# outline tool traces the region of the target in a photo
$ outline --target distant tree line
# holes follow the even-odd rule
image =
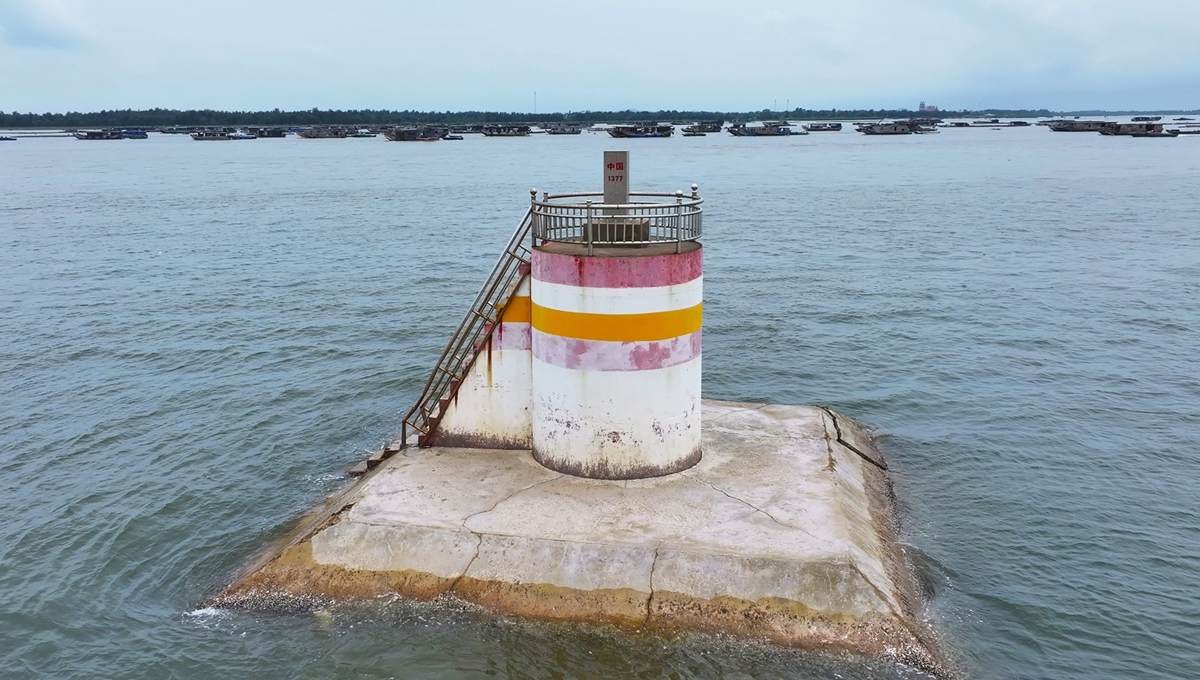
[[[798,108],[787,111],[764,110],[747,112],[691,111],[668,110],[652,111],[586,111],[563,113],[527,113],[480,111],[460,111],[323,110],[316,108],[299,111],[253,111],[181,110],[155,108],[147,110],[103,110],[98,112],[38,113],[0,112],[0,128],[164,127],[168,126],[315,125],[370,125],[520,123],[563,122],[578,123],[615,123],[641,121],[751,120],[787,118],[812,120],[901,118],[936,115],[943,118],[998,117],[1037,117],[1056,115],[1048,110],[1005,110],[917,112],[904,109],[884,110],[813,110]]]

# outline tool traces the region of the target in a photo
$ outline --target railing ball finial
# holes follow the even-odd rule
[[[697,198],[698,196],[698,184],[694,183],[691,186],[692,198]]]
[[[532,187],[529,191],[529,192],[531,196],[531,200],[536,200],[537,189]]]
[[[681,198],[683,194],[683,191],[681,190],[676,190],[675,194],[676,196]]]

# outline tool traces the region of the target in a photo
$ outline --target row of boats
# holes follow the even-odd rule
[[[1162,117],[1138,117],[1128,123],[1088,120],[1060,120],[1048,121],[1043,124],[1056,132],[1095,132],[1107,136],[1125,136],[1147,138],[1170,138],[1185,135],[1200,134],[1200,128],[1194,125],[1183,124],[1179,127],[1188,129],[1168,129],[1160,121]],[[1192,119],[1181,118],[1177,121],[1187,121]]]
[[[578,135],[586,129],[580,125],[563,123],[547,123],[537,128],[522,124],[438,125],[420,125],[361,127],[332,125],[299,127],[226,127],[160,128],[156,130],[168,134],[188,134],[196,141],[228,141],[286,137],[289,133],[309,139],[385,137],[388,141],[419,141],[462,140],[465,133],[475,133],[490,137],[525,137],[533,134]],[[1057,132],[1098,132],[1106,136],[1171,137],[1200,133],[1200,123],[1192,123],[1190,118],[1175,118],[1178,127],[1194,129],[1165,129],[1160,117],[1139,117],[1130,122],[1056,119],[1035,123]],[[785,120],[765,121],[754,124],[735,122],[727,126],[723,120],[699,121],[682,127],[682,136],[692,137],[725,131],[737,137],[767,137],[805,135],[814,132],[839,132],[844,128],[841,122],[812,122],[798,126]],[[868,135],[903,135],[936,133],[941,128],[1002,128],[1031,126],[1027,121],[1015,120],[1003,122],[997,119],[945,122],[937,118],[911,118],[903,120],[853,123],[856,131]],[[671,137],[677,127],[672,124],[645,122],[611,125],[597,124],[585,130],[605,133],[615,138],[656,138]],[[146,139],[147,130],[139,128],[109,128],[98,130],[69,130],[68,133],[83,140]]]

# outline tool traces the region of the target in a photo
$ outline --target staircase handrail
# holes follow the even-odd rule
[[[471,368],[482,340],[489,338],[520,281],[520,265],[529,263],[531,248],[523,244],[531,231],[532,213],[530,209],[510,238],[506,246],[467,312],[441,354],[423,389],[420,397],[405,416],[402,424],[401,445],[408,446],[408,428],[412,427],[418,434],[427,440],[444,414],[445,406],[441,401],[451,396]]]

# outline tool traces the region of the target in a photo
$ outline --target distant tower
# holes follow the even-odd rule
[[[921,101],[919,105],[918,111],[920,112],[924,112],[926,110],[926,106],[924,101]]]
[[[579,203],[579,197],[551,196],[533,202],[535,246],[531,257],[532,395],[532,447],[534,458],[548,468],[578,476],[609,479],[634,479],[670,474],[693,466],[701,457],[701,399],[702,249],[700,242],[700,200],[693,187],[692,194],[635,194],[643,203],[630,204],[628,152],[604,152],[604,204]]]

